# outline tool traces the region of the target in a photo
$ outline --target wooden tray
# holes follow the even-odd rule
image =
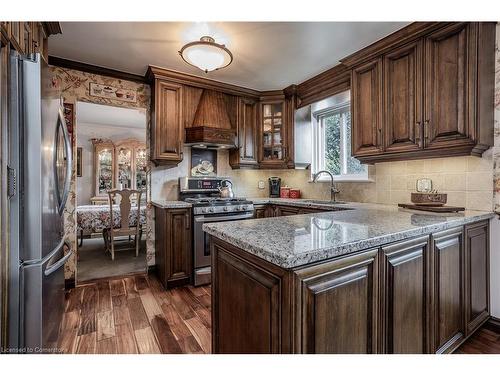
[[[464,211],[465,209],[464,207],[444,206],[425,206],[410,204],[398,204],[398,208],[399,207],[416,210],[432,212],[445,213]]]

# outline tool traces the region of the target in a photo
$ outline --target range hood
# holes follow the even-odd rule
[[[194,147],[221,148],[235,148],[236,132],[232,126],[228,113],[227,106],[224,94],[213,90],[203,90],[191,125],[185,128],[185,144]]]

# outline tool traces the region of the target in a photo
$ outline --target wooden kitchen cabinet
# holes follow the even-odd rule
[[[488,319],[489,315],[489,222],[485,221],[465,226],[465,276],[466,281],[465,290],[465,302],[466,330],[467,336]]]
[[[258,147],[258,154],[259,168],[264,169],[281,169],[294,168],[293,155],[293,135],[295,100],[295,93],[287,91],[286,95],[282,92],[266,92],[261,98],[259,108],[258,135],[257,133]]]
[[[212,267],[212,288],[222,291],[212,296],[212,353],[248,353],[257,354],[290,352],[291,348],[289,326],[291,320],[289,310],[280,308],[282,304],[289,305],[290,285],[290,276],[283,270],[264,261],[248,261],[245,254],[238,252],[233,246],[226,244],[221,247],[217,241],[211,241]],[[232,248],[230,253],[227,248]]]
[[[489,318],[489,267],[488,220],[384,245],[379,248],[368,248],[355,253],[307,265],[287,269],[278,267],[219,239],[211,237],[214,271],[219,279],[212,287],[214,332],[213,353],[371,353],[451,353]],[[259,290],[259,297],[252,294],[254,287]],[[279,336],[285,345],[279,346]]]
[[[274,216],[291,216],[299,214],[301,210],[300,209],[299,207],[287,206],[278,206],[280,205],[276,206],[275,205]]]
[[[25,53],[24,52],[24,22],[10,22],[10,35],[11,39],[10,40],[15,49],[21,54]]]
[[[273,217],[274,215],[274,208],[270,205],[258,205],[254,206],[254,218],[264,218]]]
[[[432,332],[430,323],[431,319],[431,312],[430,308],[431,296],[430,262],[429,235],[381,247],[381,304],[382,309],[381,330],[381,352],[391,354],[423,354],[429,352]]]
[[[431,34],[425,38],[425,90],[424,94],[425,106],[424,122],[425,132],[425,149],[440,149],[447,147],[474,144],[474,117],[475,111],[471,111],[468,107],[474,108],[474,103],[476,99],[477,45],[477,24],[459,23],[450,25]]]
[[[151,161],[157,165],[175,166],[183,160],[183,140],[184,136],[183,115],[183,86],[179,84],[159,79],[154,79],[153,96],[152,102],[154,103],[153,108],[151,131],[151,146],[150,154]]]
[[[465,335],[465,321],[464,317],[465,313],[464,286],[465,288],[463,227],[459,227],[440,232],[432,235],[433,267],[432,273],[434,288],[433,293],[434,323],[434,352],[441,353],[453,351],[462,342]]]
[[[295,272],[297,289],[295,293],[295,302],[297,314],[297,337],[301,339],[297,346],[301,353],[336,353],[340,354],[355,353],[360,354],[377,353],[378,349],[378,271],[378,250],[374,249],[358,255],[328,262],[315,266],[305,268]]]
[[[266,100],[260,103],[260,108],[259,147],[259,161],[261,168],[284,168],[287,162],[287,145],[285,141],[286,135],[285,101],[284,100]]]
[[[11,22],[7,21],[0,21],[0,32],[6,37],[4,38],[10,39],[11,35]]]
[[[410,31],[403,29],[398,39],[398,32],[344,59],[351,71],[352,148],[354,157],[364,163],[465,155],[479,156],[492,145],[494,60],[495,23],[437,23],[421,29],[415,26],[414,36]]]
[[[352,93],[351,97],[352,119],[352,152],[354,156],[372,155],[376,155],[383,152],[382,139],[383,134],[382,123],[382,59],[378,58],[353,69],[351,76]]]
[[[256,100],[240,97],[237,98],[237,114],[236,118],[237,138],[237,148],[233,150],[230,150],[229,159],[229,164],[233,169],[246,168],[258,168],[258,158],[257,154],[258,150],[257,143],[257,113],[258,106]]]
[[[422,83],[423,45],[422,41],[417,41],[394,50],[383,57],[384,73],[384,84],[383,127],[385,152],[403,152],[419,150],[422,146],[421,142],[423,128],[421,108],[422,92]]]
[[[192,247],[191,212],[191,208],[163,209],[165,208],[155,207],[155,257],[157,273],[160,281],[165,288],[170,288],[188,284],[191,282],[193,258]]]

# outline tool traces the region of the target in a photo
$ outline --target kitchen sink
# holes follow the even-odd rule
[[[342,204],[346,204],[346,202],[340,201],[319,200],[310,199],[304,199],[303,202],[314,204],[322,204],[329,205]]]

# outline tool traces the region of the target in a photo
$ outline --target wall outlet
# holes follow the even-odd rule
[[[259,180],[258,183],[258,188],[261,189],[265,189],[265,182],[261,180]]]

